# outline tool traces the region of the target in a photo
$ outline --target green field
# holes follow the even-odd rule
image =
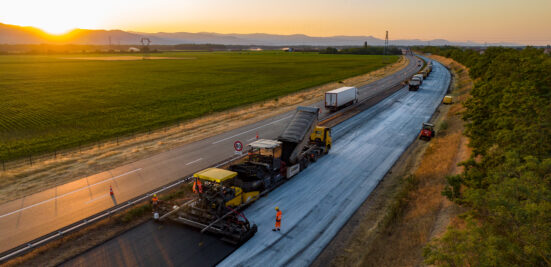
[[[145,131],[206,114],[260,101],[271,99],[314,86],[375,70],[385,65],[381,56],[350,55],[324,55],[312,53],[256,52],[225,52],[207,53],[180,52],[157,54],[153,56],[172,57],[183,57],[188,59],[145,60],[129,61],[106,61],[67,59],[73,57],[101,57],[121,55],[54,55],[45,56],[13,55],[0,56],[0,159],[9,160],[71,147],[137,131]],[[393,56],[385,62],[395,62],[399,57]]]

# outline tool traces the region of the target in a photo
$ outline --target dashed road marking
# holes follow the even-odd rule
[[[201,161],[203,158],[199,158],[199,159],[189,162],[184,165],[187,165],[185,166],[190,165],[197,162]]]
[[[294,115],[290,115],[285,117],[271,122],[264,125],[260,126],[254,128],[229,137],[213,142],[212,144],[217,144],[224,141],[231,139],[238,136],[249,132],[254,131],[263,127],[274,124],[283,120],[285,120],[290,118]]]

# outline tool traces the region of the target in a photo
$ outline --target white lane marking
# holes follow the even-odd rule
[[[197,162],[202,160],[204,158],[199,158],[199,159],[192,161],[184,165],[187,165],[185,166],[190,165]]]
[[[252,141],[256,139],[256,137],[253,137],[253,138],[246,140],[248,141]]]
[[[290,115],[286,117],[280,119],[266,124],[240,133],[214,142],[211,144],[216,144],[227,140],[243,134],[253,131],[266,126],[273,124],[278,122],[292,117],[294,115]]]
[[[39,205],[58,199],[63,197],[83,190],[91,187],[97,185],[113,180],[118,178],[132,173],[137,171],[142,170],[142,168],[138,168],[138,169],[133,170],[105,180],[86,186],[73,191],[68,192],[64,194],[48,199],[20,209],[1,215],[0,214],[0,218],[2,218],[19,212]]]
[[[100,197],[95,198],[90,200],[84,203],[87,204],[88,204],[92,202],[97,200],[102,199],[108,196],[110,194],[105,194]]]

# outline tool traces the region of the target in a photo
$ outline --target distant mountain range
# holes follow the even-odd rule
[[[252,34],[225,34],[201,32],[197,33],[178,32],[174,33],[167,33],[161,32],[153,33],[130,32],[119,30],[96,30],[76,29],[66,34],[58,36],[49,34],[39,29],[32,27],[25,27],[0,23],[0,44],[65,44],[98,45],[118,44],[123,45],[135,45],[140,44],[141,39],[145,37],[151,39],[151,44],[160,45],[193,44],[211,44],[265,46],[297,46],[301,45],[322,46],[360,46],[365,42],[375,46],[384,45],[384,40],[369,36],[346,36],[314,37],[301,34],[283,35],[256,33]],[[391,45],[403,46],[424,45],[430,44],[436,46],[445,45],[468,46],[480,46],[484,44],[472,42],[451,42],[443,39],[425,40],[413,39],[411,40],[390,40]],[[494,43],[486,45],[516,46],[519,44],[507,43]]]

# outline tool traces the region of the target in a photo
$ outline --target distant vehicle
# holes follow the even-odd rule
[[[442,103],[445,104],[452,104],[453,102],[453,97],[448,95],[444,97]]]
[[[425,77],[424,78],[423,74],[420,73],[413,76],[414,77],[418,77],[420,80],[420,84],[422,84]]]
[[[423,127],[419,135],[419,139],[428,141],[432,140],[430,139],[436,136],[435,135],[434,125],[429,123],[423,123]]]
[[[417,91],[422,82],[421,79],[421,78],[415,76],[409,81],[408,86],[409,91]]]
[[[426,68],[425,70],[424,70],[419,74],[422,74],[424,79],[426,79],[427,78],[429,74]]]
[[[355,87],[342,87],[325,93],[325,107],[331,111],[335,111],[342,107],[356,103],[358,100],[358,89]]]

